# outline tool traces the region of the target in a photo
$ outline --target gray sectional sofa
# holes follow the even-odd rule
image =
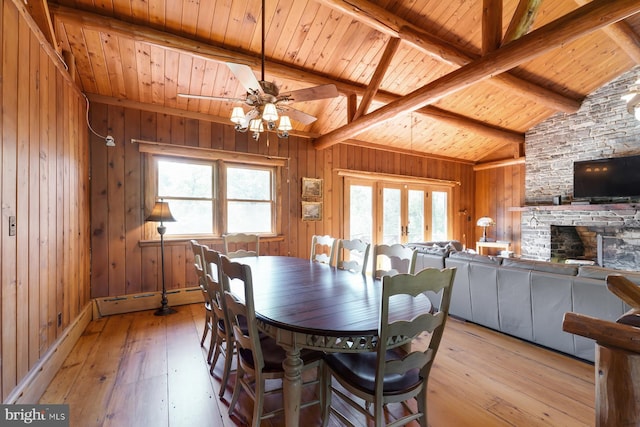
[[[562,328],[564,314],[568,312],[582,313],[593,317],[614,321],[630,308],[606,288],[606,277],[610,274],[621,274],[640,285],[640,273],[608,269],[595,266],[581,266],[547,262],[485,256],[458,251],[450,247],[446,250],[438,250],[431,244],[411,244],[418,252],[415,271],[430,267],[457,267],[450,309],[452,315],[555,350],[589,361],[594,362],[595,345],[592,340],[564,332]]]

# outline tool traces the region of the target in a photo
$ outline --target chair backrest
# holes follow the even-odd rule
[[[407,273],[414,274],[417,252],[412,248],[399,244],[388,245],[382,244],[374,245],[373,252],[373,265],[372,269],[374,278],[380,278],[386,275],[395,275],[401,273]]]
[[[358,239],[347,240],[345,239],[339,239],[337,244],[336,257],[336,266],[337,268],[365,274],[367,266],[371,244]]]
[[[427,268],[416,274],[400,274],[393,276],[383,276],[382,281],[382,288],[381,311],[379,331],[379,343],[377,351],[376,382],[376,394],[382,396],[383,381],[377,378],[383,379],[385,375],[396,373],[401,375],[414,369],[419,369],[425,390],[429,373],[440,344],[450,305],[452,287],[456,269],[450,268],[441,270],[434,268]],[[441,295],[440,307],[423,313],[411,319],[404,318],[394,311],[392,319],[390,313],[394,303],[394,298],[427,299],[426,292],[434,292]],[[403,340],[397,338],[402,337],[414,339],[424,332],[430,333],[429,345],[423,351],[417,350],[396,359],[387,357],[388,351],[400,347],[405,348]]]
[[[251,357],[239,357],[238,359],[245,371],[250,372],[256,370],[261,371],[264,367],[264,362],[256,318],[253,294],[253,288],[251,270],[248,265],[243,264],[231,261],[228,257],[221,255],[222,278],[225,284],[225,303],[234,337],[239,352],[251,352]],[[244,301],[231,293],[229,284],[231,280],[238,280],[244,283]],[[253,360],[253,366],[247,365],[247,360]]]
[[[327,264],[331,265],[333,261],[336,247],[336,239],[328,235],[321,236],[317,235],[312,236],[310,260]]]
[[[204,251],[204,261],[208,268],[209,273],[206,274],[206,290],[209,297],[209,302],[215,314],[216,319],[223,321],[225,331],[231,331],[230,326],[230,321],[226,307],[224,292],[228,289],[221,277],[221,253],[207,247]]]
[[[194,265],[198,282],[198,286],[205,291],[203,288],[205,285],[205,275],[207,274],[207,270],[206,265],[204,261],[204,251],[207,247],[198,243],[196,240],[190,240],[190,242],[194,257]]]
[[[224,241],[225,255],[230,258],[248,257],[259,256],[259,246],[260,240],[259,235],[254,234],[236,233],[226,234],[223,237]]]

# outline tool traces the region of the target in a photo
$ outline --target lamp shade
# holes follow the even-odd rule
[[[241,107],[237,106],[233,108],[231,118],[231,122],[232,122],[236,124],[242,124],[245,120],[245,116],[244,111]]]
[[[495,225],[495,221],[492,218],[488,217],[482,217],[477,220],[477,226],[486,227],[487,227]]]
[[[285,115],[284,115],[280,117],[280,120],[278,130],[283,131],[288,131],[292,130],[292,125],[289,117]]]
[[[273,103],[267,103],[264,107],[262,118],[266,121],[271,121],[275,122],[278,118],[276,107]]]
[[[261,132],[265,129],[263,127],[262,120],[260,119],[252,119],[249,123],[249,130],[252,132]]]
[[[151,213],[144,221],[151,222],[175,222],[175,220],[171,213],[168,202],[161,201],[157,201],[155,204]]]

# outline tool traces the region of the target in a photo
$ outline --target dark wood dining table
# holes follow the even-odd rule
[[[335,268],[328,265],[299,258],[280,256],[261,256],[233,259],[251,267],[256,315],[261,330],[274,338],[286,351],[287,356],[283,364],[285,375],[283,383],[285,422],[287,427],[298,426],[302,383],[301,374],[303,363],[300,357],[300,350],[304,348],[332,352],[354,352],[375,351],[379,322],[381,302],[381,281],[365,275]],[[392,301],[391,316],[407,318],[432,309],[430,300],[426,297],[416,302],[400,298]],[[244,296],[242,285],[231,281],[230,286],[234,294]]]

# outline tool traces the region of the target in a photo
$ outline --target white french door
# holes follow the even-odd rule
[[[345,223],[345,235],[351,238],[360,238],[375,244],[380,243],[387,244],[417,242],[432,240],[448,240],[450,232],[449,222],[450,188],[417,183],[405,184],[394,182],[363,180],[352,178],[345,178],[345,210],[348,214]]]

